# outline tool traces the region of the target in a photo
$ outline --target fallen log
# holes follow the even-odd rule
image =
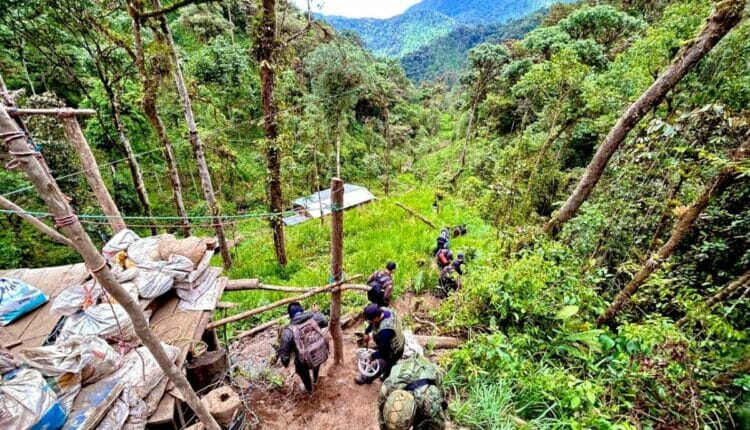
[[[222,301],[217,303],[216,309],[232,309],[237,307],[239,306],[235,303],[231,302],[224,302]]]
[[[452,337],[438,336],[426,336],[416,335],[415,338],[419,344],[426,347],[430,346],[434,349],[451,349],[460,347],[462,345],[463,341],[457,338]]]
[[[236,336],[236,339],[240,339],[258,334],[277,325],[282,325],[280,324],[285,323],[288,318],[287,316],[281,316],[281,317],[274,319],[253,328],[244,332],[240,333]],[[346,328],[355,318],[350,314],[345,316],[341,320],[341,325],[342,329]]]
[[[400,202],[397,202],[394,204],[420,220],[431,227],[437,230],[437,226],[429,220],[423,216],[412,209],[407,207]]]
[[[258,334],[276,325],[278,325],[285,321],[289,317],[285,316],[282,316],[252,328],[252,329],[239,333],[236,337],[236,339],[240,339]]]
[[[333,283],[322,287],[312,289],[301,295],[288,298],[257,308],[235,315],[212,322],[207,327],[208,329],[213,328],[244,319],[249,317],[296,301],[300,301],[316,294],[329,292],[336,287],[349,283],[362,277],[362,275],[360,274],[351,277],[340,282]]]

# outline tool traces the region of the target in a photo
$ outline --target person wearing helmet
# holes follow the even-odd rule
[[[364,341],[368,344],[370,337],[370,333],[372,333],[372,337],[376,344],[376,351],[372,354],[370,359],[379,361],[380,372],[372,376],[367,376],[360,373],[355,379],[355,383],[360,384],[370,384],[378,377],[385,379],[390,375],[391,369],[398,361],[403,356],[405,344],[405,339],[401,322],[394,310],[384,307],[380,307],[375,304],[370,304],[364,310],[364,316],[370,322],[365,332]]]
[[[390,377],[384,381],[379,394],[379,425],[381,430],[407,430],[413,427],[416,430],[442,430],[445,426],[444,410],[446,405],[441,391],[442,377],[437,367],[422,356],[416,355],[393,367]]]

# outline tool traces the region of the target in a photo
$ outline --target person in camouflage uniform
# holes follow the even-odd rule
[[[445,428],[445,421],[444,410],[446,405],[441,391],[442,377],[437,367],[421,356],[416,355],[393,367],[391,374],[384,382],[379,393],[379,424],[381,430],[407,430],[413,427],[414,430],[441,430]]]

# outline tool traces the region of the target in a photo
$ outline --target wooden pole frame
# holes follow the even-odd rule
[[[75,115],[71,110],[63,110],[58,116],[63,123],[66,137],[74,148],[84,168],[84,174],[88,183],[104,213],[107,217],[107,220],[115,233],[127,228],[119,209],[110,194],[102,178],[97,161],[82,131]]]
[[[20,207],[11,201],[1,196],[0,197],[0,207],[5,208],[3,209],[14,211],[16,215],[23,219],[31,224],[43,233],[47,235],[56,242],[74,248],[73,243],[66,237],[62,235],[35,217],[29,214]]]
[[[161,343],[150,330],[149,323],[139,305],[120,285],[110,270],[107,262],[102,256],[83,227],[58,185],[47,169],[43,156],[32,148],[28,142],[25,134],[10,117],[5,107],[0,104],[0,136],[14,158],[14,163],[24,171],[41,196],[62,232],[69,238],[91,272],[99,283],[123,308],[131,319],[135,332],[154,357],[160,367],[185,397],[186,401],[208,430],[220,430],[219,426],[206,407],[200,400],[181,371],[167,355]]]
[[[337,288],[350,282],[361,278],[362,274],[358,274],[340,282],[335,282],[322,287],[314,288],[301,295],[287,298],[235,315],[212,322],[207,325],[207,329],[211,329],[214,328],[245,319],[251,316],[262,313],[293,302],[302,300],[321,293],[325,293],[341,289]]]

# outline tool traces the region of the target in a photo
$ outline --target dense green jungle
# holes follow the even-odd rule
[[[457,49],[435,60],[463,66],[450,80],[434,72],[417,81],[408,79],[400,59],[372,53],[355,31],[340,31],[284,0],[161,1],[125,0],[0,0],[0,74],[8,90],[4,95],[23,107],[74,107],[98,112],[80,123],[98,161],[102,177],[130,227],[140,235],[170,232],[181,236],[172,172],[179,178],[184,209],[196,236],[215,234],[179,92],[172,55],[177,55],[228,239],[238,239],[229,278],[259,278],[274,285],[319,286],[330,280],[330,219],[283,227],[278,218],[296,199],[329,187],[332,176],[368,188],[378,200],[344,212],[344,271],[368,275],[389,260],[397,261],[395,296],[434,292],[438,281],[432,254],[438,232],[396,206],[397,201],[444,227],[465,224],[469,233],[450,243],[468,259],[462,287],[430,312],[443,334],[466,339],[464,345],[439,359],[450,395],[449,420],[459,429],[750,429],[750,19],[746,0],[585,0],[552,5],[540,11],[523,32],[485,40],[467,51]],[[60,122],[54,117],[31,117],[25,122],[53,174],[99,247],[112,235]],[[0,214],[0,269],[51,266],[81,261],[76,251],[55,243],[6,208]],[[48,209],[21,171],[0,168],[0,195],[33,214],[43,215]],[[241,306],[234,313],[278,300],[282,293],[251,294],[236,291],[228,297]],[[281,309],[236,325],[229,334],[284,314]],[[344,308],[355,313],[367,302],[363,296],[346,295]],[[174,163],[165,158],[165,145],[170,145]],[[324,308],[328,298],[313,299]]]

